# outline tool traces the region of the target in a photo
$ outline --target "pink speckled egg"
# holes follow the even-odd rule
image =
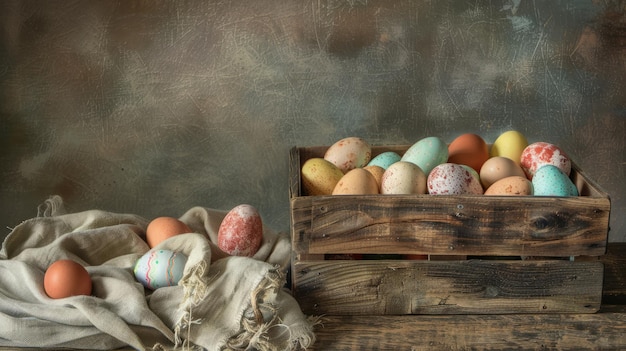
[[[451,163],[445,163],[437,166],[428,174],[427,185],[428,193],[434,195],[483,195],[483,188],[475,172],[470,171],[469,167],[462,165]]]
[[[553,144],[545,142],[536,142],[529,145],[523,150],[521,157],[520,164],[526,175],[531,180],[538,169],[545,165],[552,165],[560,169],[564,173],[569,176],[571,171],[571,162],[569,157],[557,146]]]
[[[261,216],[255,207],[247,204],[242,204],[235,207],[228,212],[221,223],[218,232],[218,247],[229,255],[251,257],[257,252],[261,245],[263,237],[263,225]]]

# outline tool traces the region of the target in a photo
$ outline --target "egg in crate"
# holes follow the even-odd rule
[[[427,193],[426,184],[427,179],[426,175],[421,168],[413,163],[405,161],[400,161],[391,165],[384,173],[381,180],[381,194],[423,194]]]
[[[527,178],[532,179],[536,171],[544,165],[552,165],[560,169],[565,174],[569,177],[571,170],[571,160],[563,150],[556,145],[546,142],[536,142],[527,146],[522,153],[521,158],[521,168],[525,171]]]
[[[515,130],[509,130],[499,135],[491,146],[490,153],[490,157],[507,157],[519,165],[521,159],[521,155],[524,149],[528,146],[528,142],[525,136],[521,133]]]
[[[480,170],[480,180],[483,187],[485,189],[489,188],[492,184],[501,179],[512,176],[526,177],[522,168],[512,160],[507,157],[499,156],[488,158],[482,166]]]
[[[578,189],[568,176],[567,174],[563,172],[560,168],[552,164],[548,164],[541,167],[536,171],[533,177],[532,182],[534,190],[534,195],[541,196],[579,196]]]
[[[379,194],[379,185],[374,175],[363,168],[355,168],[346,173],[337,184],[334,189],[332,195],[370,195]]]
[[[330,195],[336,185],[343,176],[344,174],[337,166],[329,161],[322,158],[311,158],[304,163],[301,169],[302,189],[305,195],[315,196],[320,195]]]
[[[401,160],[401,156],[397,153],[392,151],[386,151],[388,152],[383,152],[379,154],[372,159],[370,161],[367,166],[378,166],[386,170],[392,164]]]
[[[229,211],[223,219],[218,230],[218,247],[227,254],[234,256],[252,257],[260,248],[263,238],[263,222],[259,212],[254,206],[247,204],[240,204]]]
[[[529,196],[534,194],[534,189],[532,183],[524,176],[510,176],[498,180],[492,184],[485,190],[484,195],[517,196]]]
[[[327,149],[323,158],[336,165],[344,174],[353,169],[357,168],[361,168],[367,165],[371,159],[371,147],[364,139],[357,137],[347,137],[336,142]]]
[[[425,137],[409,147],[403,155],[401,159],[403,161],[411,162],[417,165],[427,176],[433,168],[438,165],[446,162],[448,158],[448,146],[440,137]]]
[[[434,195],[483,195],[483,189],[479,179],[475,170],[468,166],[451,163],[445,163],[435,167],[428,176],[427,181],[427,185],[428,193]]]
[[[452,141],[448,147],[448,158],[447,162],[450,163],[460,164],[469,166],[478,172],[480,172],[481,167],[489,158],[489,147],[482,137],[476,134],[470,133],[466,133],[461,135],[460,135]]]
[[[155,290],[162,287],[174,286],[178,284],[184,273],[184,268],[188,258],[182,253],[164,249],[151,249],[138,259],[134,267],[134,274],[136,279],[145,287],[151,290]]]
[[[44,288],[45,292],[50,298],[57,299],[81,295],[90,295],[92,291],[92,281],[88,272],[81,264],[69,259],[62,259],[54,262],[48,267],[44,275]]]

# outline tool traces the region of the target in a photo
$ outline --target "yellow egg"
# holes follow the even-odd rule
[[[533,195],[533,186],[530,180],[525,177],[519,176],[511,176],[499,180],[494,183],[485,191],[484,195],[518,196],[528,196]]]
[[[528,146],[528,142],[525,136],[519,132],[514,130],[510,130],[501,134],[495,141],[491,147],[490,154],[491,157],[501,156],[502,157],[507,157],[520,165],[521,155],[524,149]]]
[[[370,172],[362,168],[355,168],[344,175],[335,187],[332,194],[335,195],[371,195],[379,193],[379,188],[375,178]]]
[[[304,195],[309,195],[313,196],[322,195],[331,195],[334,188],[344,174],[340,169],[329,161],[322,158],[311,158],[304,163],[301,170],[301,176]]]

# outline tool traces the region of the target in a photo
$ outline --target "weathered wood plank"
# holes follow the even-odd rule
[[[301,262],[294,264],[293,277],[299,282],[294,288],[294,294],[305,312],[309,314],[358,315],[448,314],[531,313],[593,313],[601,307],[603,264],[599,262],[573,262],[561,260],[521,261],[476,260],[458,261],[420,261],[390,260],[364,261],[331,261]]]
[[[293,148],[290,153],[290,199],[293,245],[296,254],[424,254],[449,255],[594,256],[605,254],[610,211],[610,198],[574,164],[571,176],[582,196],[572,197],[543,197],[395,195],[383,195],[301,196],[300,171],[303,162],[312,157],[323,157],[326,147]],[[403,152],[408,146],[372,147],[372,155],[385,151]]]
[[[341,200],[334,196],[318,196],[292,200],[292,210],[294,229],[294,247],[296,251],[321,254],[328,253],[449,254],[456,255],[522,255],[543,256],[602,255],[605,251],[609,210],[601,198],[580,197],[572,198],[549,198],[531,197],[520,199],[477,196],[445,196],[437,197],[423,195],[419,196],[344,196]]]
[[[626,350],[626,311],[611,313],[587,314],[562,314],[474,315],[435,316],[431,315],[411,316],[326,316],[322,318],[323,325],[316,329],[317,341],[310,350],[427,350],[431,351],[470,350]]]

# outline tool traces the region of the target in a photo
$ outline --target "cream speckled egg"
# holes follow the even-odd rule
[[[347,137],[336,142],[328,148],[323,157],[335,165],[344,173],[356,168],[361,168],[367,165],[371,158],[371,146],[363,139],[356,137]]]
[[[381,183],[381,194],[426,194],[426,181],[427,177],[420,167],[411,162],[403,161],[399,161],[389,166],[382,176]]]

